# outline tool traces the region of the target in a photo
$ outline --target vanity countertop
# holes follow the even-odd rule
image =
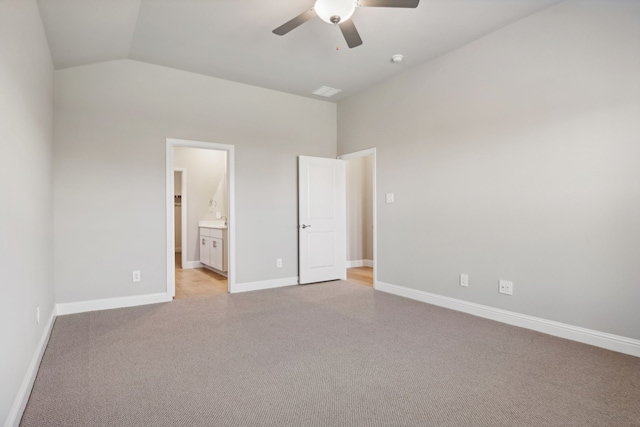
[[[222,229],[226,229],[229,227],[226,225],[224,220],[208,220],[206,221],[199,221],[199,227],[207,228]]]

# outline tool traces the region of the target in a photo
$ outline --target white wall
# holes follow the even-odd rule
[[[50,54],[37,7],[33,0],[1,0],[0,6],[0,169],[2,176],[0,183],[0,282],[2,290],[0,303],[0,424],[4,424],[20,388],[45,327],[53,309],[52,223],[52,166],[51,162],[53,70]],[[36,323],[36,306],[41,308],[41,323]]]
[[[54,210],[56,237],[54,254],[56,269],[54,276],[57,303],[166,292],[165,160],[166,137],[236,145],[236,262],[238,283],[297,276],[297,155],[336,157],[336,108],[334,104],[129,60],[121,60],[55,71],[56,88],[54,139],[55,201]],[[133,284],[130,275],[133,269],[142,271],[142,282]],[[283,258],[284,268],[276,269],[275,258]]]
[[[381,85],[341,102],[338,108],[339,153],[346,153],[377,146],[378,208],[378,279],[384,282],[637,339],[640,338],[640,261],[640,35],[640,1],[567,1],[518,22],[429,63],[416,67]],[[504,296],[497,293],[498,278],[515,281],[514,296]],[[470,274],[469,289],[457,285],[460,272]],[[384,194],[395,192],[395,204],[384,204]]]
[[[174,166],[178,168],[184,168],[187,172],[187,261],[198,261],[200,248],[199,239],[199,220],[216,220],[215,212],[220,212],[223,217],[227,215],[226,167],[227,157],[226,151],[181,147],[175,147],[174,152]],[[213,199],[215,206],[209,206]]]
[[[347,244],[347,262],[373,260],[373,214],[372,193],[373,155],[346,160],[346,184]]]

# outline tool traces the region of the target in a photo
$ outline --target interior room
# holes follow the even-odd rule
[[[0,273],[3,295],[0,299],[0,422],[7,426],[338,425],[361,426],[479,425],[640,425],[640,119],[640,2],[633,0],[277,0],[273,1],[133,0],[0,0]],[[188,299],[179,278],[195,271],[218,283],[214,291]],[[332,274],[307,282],[307,271],[320,265]],[[199,191],[199,174],[214,173]],[[191,163],[221,154],[201,168]],[[307,184],[308,177],[322,179],[322,185]]]
[[[226,293],[228,289],[227,273],[228,269],[228,230],[227,157],[226,152],[218,150],[184,147],[174,147],[173,152],[174,190],[174,200],[180,199],[179,207],[174,204],[174,220],[175,298],[191,298]],[[219,255],[219,260],[214,260],[213,251]],[[211,237],[215,233],[217,237]]]

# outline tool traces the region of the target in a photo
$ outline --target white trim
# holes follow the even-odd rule
[[[378,282],[375,289],[408,298],[489,319],[516,326],[575,341],[635,356],[640,358],[640,340],[620,336],[588,329],[558,322],[482,305],[409,288],[382,282]]]
[[[368,267],[373,267],[373,260],[370,260],[367,259],[363,260],[359,260],[347,261],[347,268]]]
[[[185,269],[203,268],[205,266],[199,261],[186,261],[182,268]]]
[[[346,160],[351,160],[356,158],[365,157],[371,155],[375,156],[376,154],[376,148],[370,148],[372,149],[367,149],[338,156],[339,159]]]
[[[372,200],[373,210],[372,214],[373,226],[373,259],[371,265],[366,265],[373,268],[373,286],[376,290],[378,268],[377,233],[377,152],[376,148],[371,148],[338,156],[338,159],[346,160],[373,155],[372,162],[372,188]]]
[[[174,225],[174,210],[170,206],[174,206],[174,201],[172,200],[174,193],[173,146],[167,140],[165,161],[166,175],[166,206],[165,210],[166,218],[166,236],[167,244],[166,251],[167,273],[167,283],[166,294],[172,297],[175,296],[175,254],[169,248],[175,248],[175,238],[173,230]]]
[[[111,298],[56,304],[56,312],[58,316],[63,315],[111,309],[136,306],[167,302],[171,301],[172,297],[165,293],[157,293],[155,294],[138,295],[134,296]]]
[[[39,367],[51,333],[56,315],[56,307],[52,306],[51,313],[40,338],[19,390],[11,407],[4,425],[7,427],[18,427],[32,390]]]
[[[233,145],[199,141],[186,140],[167,138],[166,143],[166,248],[167,270],[167,294],[172,298],[175,294],[175,255],[172,249],[175,245],[173,233],[173,194],[174,190],[173,173],[173,148],[178,147],[203,148],[227,152],[228,222],[228,291],[231,292],[235,283],[236,272],[235,247],[235,149]]]
[[[296,275],[295,277],[291,277],[276,279],[262,281],[239,283],[232,287],[230,291],[231,293],[235,293],[267,289],[275,288],[294,285],[298,285],[299,279]]]

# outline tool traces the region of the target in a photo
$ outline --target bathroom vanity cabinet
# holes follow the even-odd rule
[[[226,273],[228,269],[227,240],[227,229],[200,227],[199,230],[200,252],[200,262],[206,266],[219,272]]]

